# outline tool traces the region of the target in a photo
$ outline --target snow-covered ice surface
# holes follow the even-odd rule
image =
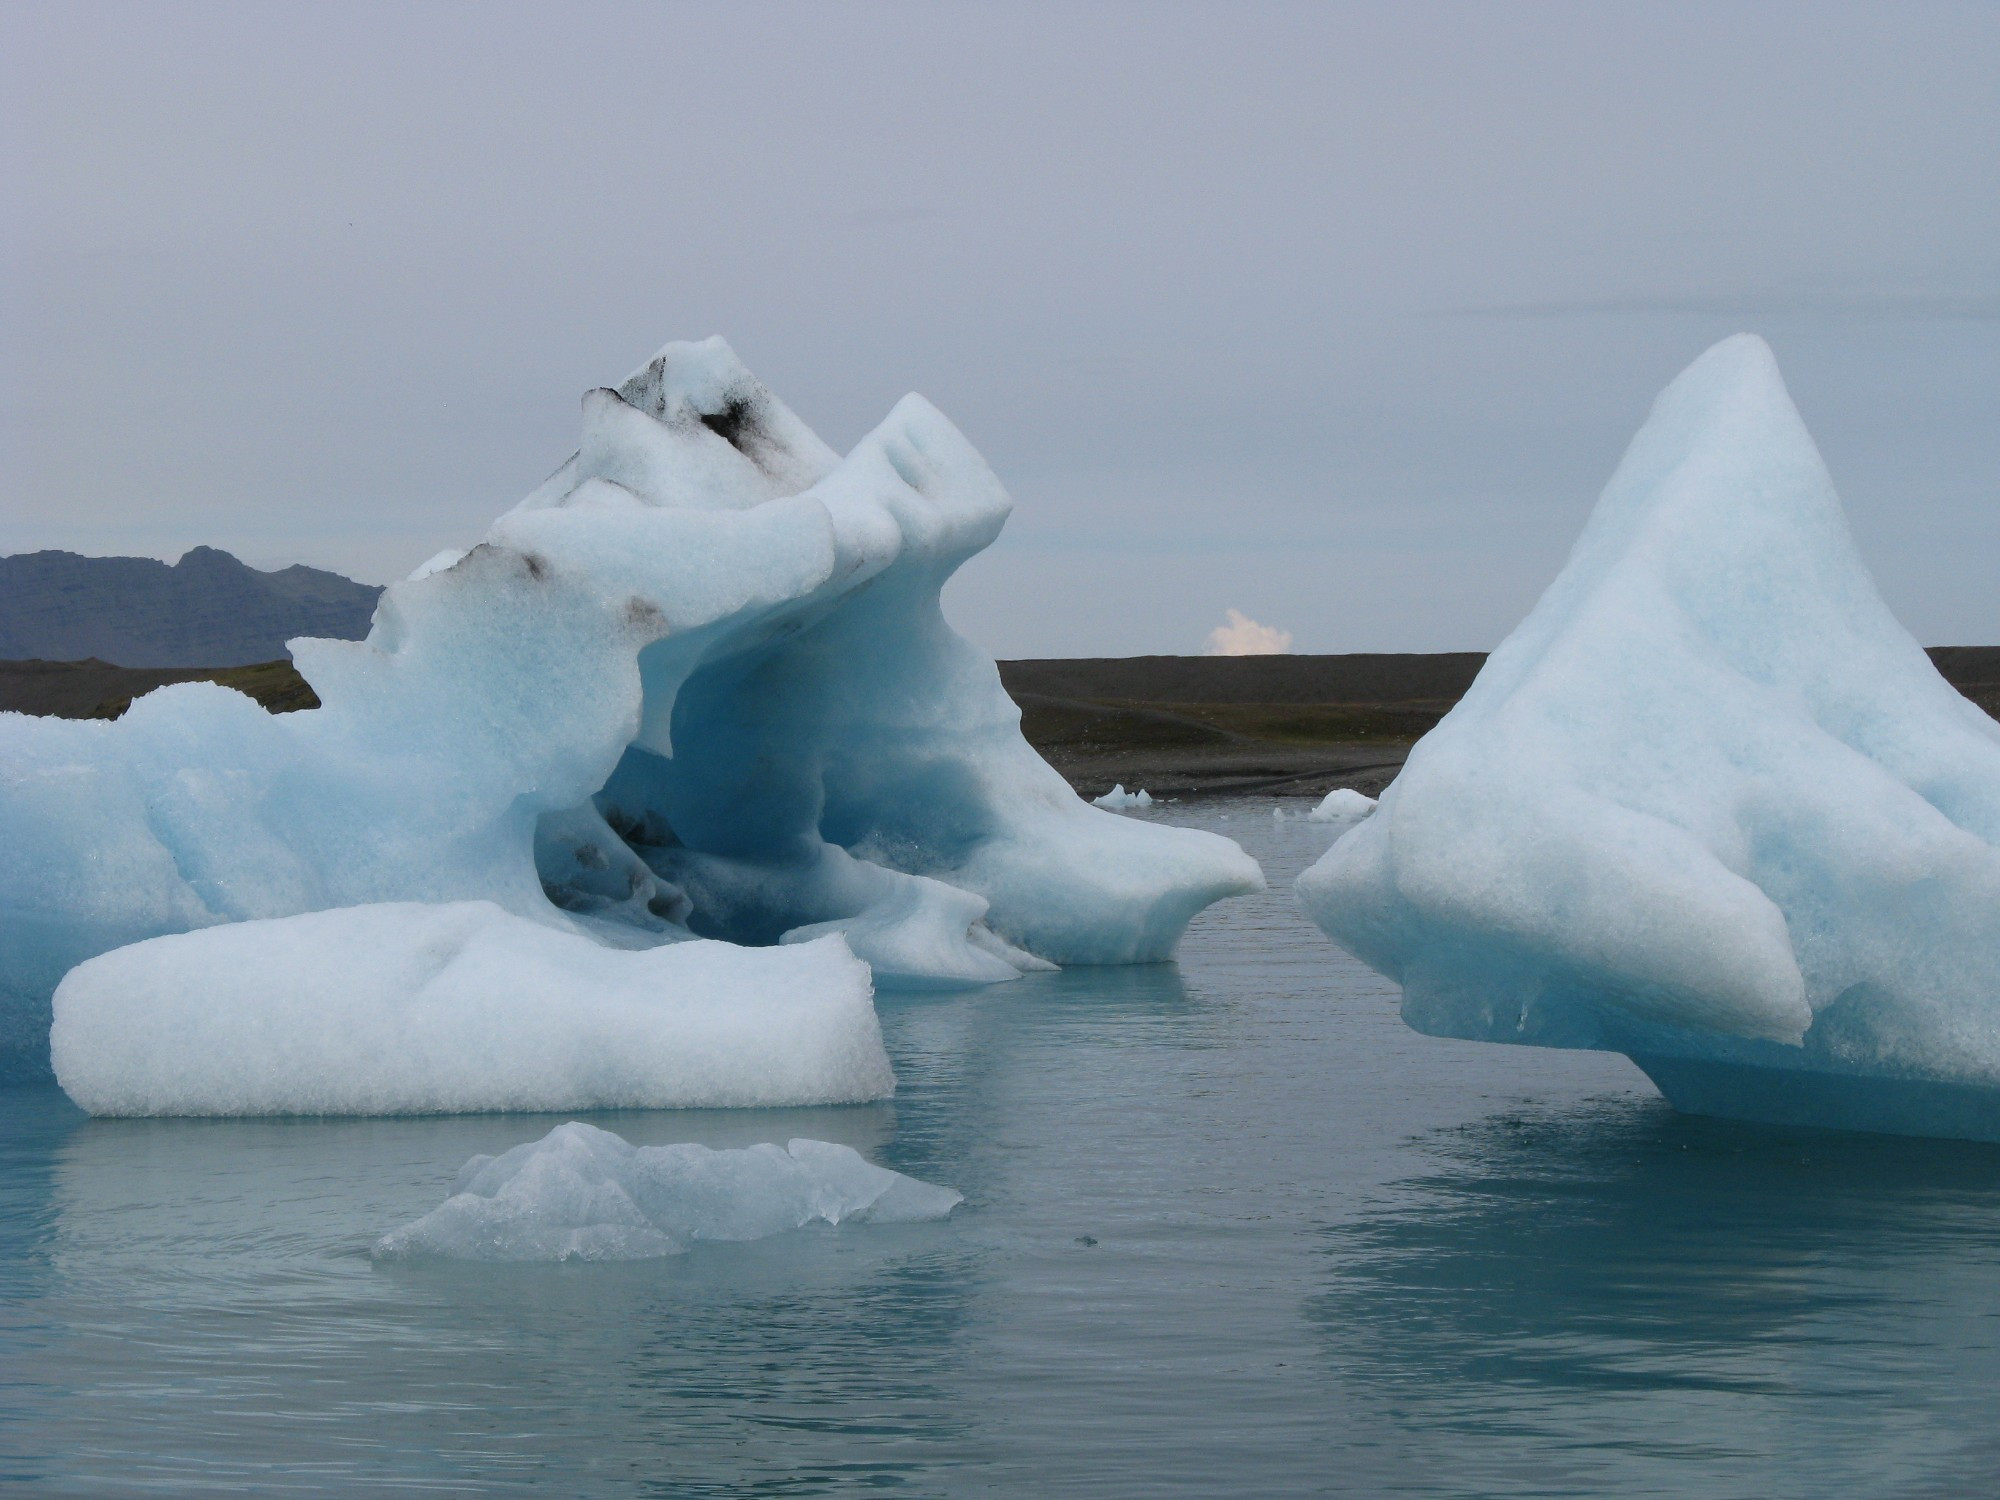
[[[369,1114],[644,1107],[730,1107],[846,1103],[888,1097],[895,1084],[874,1009],[868,971],[837,938],[763,952],[705,940],[628,951],[516,916],[489,902],[366,905],[213,927],[127,946],[79,964],[58,987],[51,1041],[56,1078],[75,1101],[96,1115]]]
[[[574,1120],[499,1156],[475,1156],[461,1168],[443,1205],[381,1238],[372,1249],[376,1260],[435,1258],[493,1261],[637,1260],[681,1253],[696,1241],[748,1241],[816,1224],[922,1222],[946,1218],[963,1195],[871,1164],[850,1146],[812,1139],[717,1150],[696,1143],[636,1147],[612,1132]]]
[[[1128,793],[1120,782],[1110,791],[1093,800],[1094,805],[1101,808],[1119,810],[1135,807],[1151,807],[1153,800],[1144,788]]]
[[[1297,887],[1311,915],[1345,947],[1403,985],[1406,1021],[1437,1035],[1627,1052],[1677,1105],[1699,1113],[2000,1140],[2000,727],[1953,690],[1887,610],[1857,554],[1827,472],[1761,339],[1739,335],[1706,352],[1661,395],[1555,582],[1450,714],[1420,742],[1374,814],[1342,836]]]
[[[630,949],[700,936],[754,946],[840,933],[885,987],[987,984],[1050,963],[1121,963],[1165,958],[1195,911],[1262,883],[1256,865],[1226,838],[1113,817],[1086,806],[1027,744],[993,662],[945,624],[938,593],[954,569],[996,537],[1011,502],[959,431],[919,396],[907,397],[843,459],[830,451],[717,341],[672,345],[621,385],[585,396],[580,451],[456,562],[444,553],[386,592],[366,642],[296,641],[293,659],[324,705],[276,717],[227,688],[187,683],[147,695],[116,723],[0,716],[0,1052],[13,1074],[46,1070],[49,999],[64,972],[93,955],[160,934],[369,903],[488,901],[527,919]],[[775,984],[788,960],[766,953]]]

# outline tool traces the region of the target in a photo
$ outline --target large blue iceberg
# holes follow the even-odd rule
[[[1855,549],[1831,481],[1762,340],[1740,335],[1710,349],[1662,394],[1603,495],[1562,573],[1448,716],[1419,743],[1374,812],[1341,837],[1298,884],[1307,911],[1344,947],[1403,986],[1406,1022],[1432,1035],[1627,1053],[1682,1110],[1765,1121],[2000,1140],[2000,726],[1953,690],[1885,607]]]
[[[1208,902],[1262,885],[1256,865],[1227,839],[1129,820],[1087,807],[1029,747],[992,661],[945,624],[939,591],[958,565],[995,539],[1011,505],[995,475],[943,415],[914,395],[841,459],[744,368],[721,340],[671,346],[618,387],[585,395],[580,451],[466,553],[442,555],[384,594],[367,641],[296,640],[292,655],[324,707],[281,717],[213,684],[173,686],[144,697],[117,723],[0,716],[0,1049],[13,1073],[46,1071],[52,992],[71,968],[123,945],[228,923],[253,924],[228,944],[167,937],[134,963],[79,974],[65,1044],[78,1058],[112,1056],[118,1027],[169,990],[181,1005],[226,961],[232,1005],[262,984],[264,1023],[330,1035],[324,1008],[365,989],[377,1014],[397,1013],[382,969],[343,987],[339,966],[378,946],[420,987],[460,953],[534,952],[514,1007],[565,1004],[544,982],[564,965],[550,945],[499,929],[525,921],[595,945],[638,950],[705,939],[762,948],[832,937],[870,965],[877,985],[982,985],[1052,965],[1160,960]],[[293,1107],[366,1096],[374,1108],[455,1107],[429,1094],[330,1087],[348,1052],[333,1048]],[[799,1098],[872,1097],[887,1063],[802,1082]],[[484,903],[470,939],[409,905]],[[716,963],[696,952],[651,963],[647,982],[671,990],[676,964],[709,977]],[[475,1006],[434,1048],[486,1046]],[[92,1086],[138,1109],[145,1094],[100,1071]],[[854,1016],[846,970],[823,963],[836,1007]],[[772,957],[765,983],[796,986],[809,968]],[[245,1074],[238,1108],[285,1108]],[[302,948],[298,914],[350,910],[313,926]],[[842,1045],[881,1048],[871,1018]],[[337,971],[296,979],[298,952]],[[591,1101],[537,1096],[545,1109]]]

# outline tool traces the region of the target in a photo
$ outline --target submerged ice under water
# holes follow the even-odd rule
[[[694,1142],[638,1147],[608,1131],[575,1120],[498,1156],[476,1155],[461,1168],[443,1205],[378,1240],[372,1253],[381,1260],[436,1258],[482,1261],[641,1260],[682,1253],[699,1241],[749,1241],[814,1224],[927,1222],[947,1217],[963,1195],[874,1165],[849,1146],[807,1138],[717,1151]]]
[[[541,1139],[563,1116],[262,1120],[86,1119],[52,1091],[0,1090],[0,1489],[50,1494],[815,1495],[882,1489],[912,1494],[1677,1496],[1982,1493],[2000,1458],[2000,1152],[1991,1147],[1752,1128],[1676,1115],[1622,1057],[1432,1039],[1401,1024],[1393,986],[1328,945],[1302,918],[1287,886],[1326,849],[1332,829],[1240,803],[1160,806],[1130,816],[1230,829],[1271,870],[1273,888],[1197,918],[1175,964],[1037,974],[991,990],[884,997],[880,1018],[901,1086],[894,1101],[839,1108],[596,1114],[585,1118],[643,1147],[687,1140],[725,1149],[802,1136],[848,1145],[882,1167],[965,1192],[948,1222],[827,1226],[631,1264],[372,1263],[375,1236],[438,1207],[463,1161]]]

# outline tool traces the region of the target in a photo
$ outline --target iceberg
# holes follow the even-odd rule
[[[440,1113],[498,1110],[774,1106],[856,1102],[889,1097],[895,1084],[872,1001],[869,972],[837,937],[766,952],[700,940],[630,951],[514,915],[490,902],[374,904],[224,925],[138,942],[86,961],[67,974],[55,994],[51,1049],[58,1083],[95,1116]]]
[[[1340,830],[1344,831],[1371,815],[1376,810],[1377,800],[1349,788],[1337,788],[1329,792],[1307,815],[1310,820],[1337,825]]]
[[[1164,959],[1193,915],[1213,900],[1262,887],[1257,865],[1224,837],[1110,817],[1086,805],[1026,742],[993,662],[947,626],[938,595],[953,571],[995,538],[1011,506],[1001,484],[956,427],[914,394],[842,459],[714,340],[672,345],[620,385],[586,394],[579,451],[460,557],[442,553],[383,594],[366,641],[296,640],[292,657],[323,707],[280,717],[215,684],[184,684],[146,695],[115,723],[0,716],[0,1051],[11,1073],[47,1073],[50,998],[65,972],[98,954],[160,936],[347,907],[487,902],[530,922],[622,950],[708,939],[763,949],[773,986],[795,980],[779,947],[836,935],[872,966],[878,987],[989,984],[1044,966]]]
[[[1093,805],[1104,809],[1121,810],[1126,808],[1151,806],[1153,800],[1144,788],[1128,793],[1120,782],[1109,792],[1093,800]]]
[[[871,1164],[850,1146],[808,1139],[719,1151],[693,1144],[635,1147],[614,1133],[572,1121],[497,1157],[476,1156],[464,1164],[442,1206],[381,1238],[372,1249],[376,1260],[452,1259],[511,1262],[641,1260],[682,1253],[695,1241],[750,1241],[815,1224],[902,1224],[946,1219],[963,1195]]]
[[[1884,605],[1855,549],[1830,478],[1762,340],[1740,335],[1711,348],[1660,395],[1552,587],[1488,662],[1463,700],[1416,747],[1374,813],[1345,832],[1297,884],[1307,912],[1342,946],[1404,987],[1403,1016],[1416,1030],[1451,1037],[1625,1052],[1684,1110],[1765,1121],[2000,1140],[2000,726],[1952,689]]]

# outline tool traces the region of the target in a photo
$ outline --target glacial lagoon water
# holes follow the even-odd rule
[[[545,1134],[547,1115],[344,1121],[89,1121],[50,1090],[0,1092],[0,1489],[56,1494],[974,1495],[1952,1495],[1990,1491],[2000,1470],[2000,1148],[1763,1129],[1675,1116],[1623,1058],[1436,1041],[1400,1025],[1394,988],[1327,945],[1293,906],[1290,879],[1326,847],[1326,828],[1243,803],[1159,806],[1142,815],[1230,832],[1266,864],[1273,890],[1215,908],[1192,928],[1177,965],[1060,973],[975,992],[884,998],[882,1019],[902,1084],[894,1104],[843,1109],[589,1116],[636,1142],[831,1139],[968,1198],[947,1224],[829,1229],[632,1265],[373,1265],[370,1242],[436,1205],[460,1163]]]

